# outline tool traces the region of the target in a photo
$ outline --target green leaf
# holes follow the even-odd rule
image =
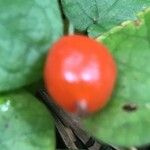
[[[44,81],[41,79],[31,84],[24,87],[25,90],[34,95],[35,95],[38,89],[43,88],[44,88]]]
[[[145,12],[145,13],[140,15],[140,19],[135,22],[126,22],[121,26],[117,27],[113,29],[109,32],[100,37],[98,40],[102,40],[108,47],[112,52],[116,60],[118,67],[118,78],[117,85],[111,100],[109,104],[101,111],[95,115],[85,120],[85,124],[86,128],[94,134],[98,138],[110,143],[120,146],[130,147],[131,146],[139,146],[149,144],[150,140],[150,116],[149,118],[150,110],[150,77],[149,79],[150,71],[150,13],[150,9]]]
[[[45,1],[37,0],[4,0],[6,1],[0,0],[0,11],[1,9],[0,16],[0,91],[3,91],[17,88],[28,84],[39,79],[42,74],[42,69],[44,61],[45,56],[48,50],[51,45],[58,37],[62,35],[62,22],[58,5],[57,0],[43,0]]]
[[[145,7],[150,6],[150,1],[148,0],[61,0],[62,2],[63,8],[65,13],[67,17],[78,30],[83,31],[87,30],[88,34],[95,37],[99,36],[102,32],[106,31],[112,27],[126,20],[135,20],[137,12],[138,12],[144,9]]]
[[[38,100],[28,93],[24,91],[16,91],[16,92],[8,94],[1,94],[0,97],[0,149],[3,150],[54,150],[55,148],[55,142],[54,127],[51,116],[44,106]]]

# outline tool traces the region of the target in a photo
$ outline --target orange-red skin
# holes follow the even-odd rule
[[[44,78],[45,84],[49,94],[51,95],[58,105],[59,104],[62,108],[68,111],[72,112],[76,112],[78,108],[77,109],[78,104],[85,104],[88,114],[99,110],[105,106],[109,99],[112,93],[115,84],[117,72],[116,65],[114,60],[112,56],[108,50],[103,44],[98,42],[91,38],[85,36],[79,35],[71,35],[69,36],[65,36],[63,37],[55,43],[53,45],[48,53],[45,65],[44,72]]]

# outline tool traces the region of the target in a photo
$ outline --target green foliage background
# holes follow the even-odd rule
[[[62,10],[69,21],[78,32],[86,31],[89,36],[96,37],[96,40],[101,41],[109,48],[116,61],[118,68],[118,78],[116,86],[109,104],[101,111],[83,120],[86,129],[96,137],[112,144],[119,146],[129,147],[138,146],[149,144],[150,134],[150,121],[149,117],[150,111],[150,81],[149,77],[150,71],[149,65],[150,65],[150,8],[150,0],[80,0],[61,0]],[[43,68],[46,54],[51,46],[63,33],[63,19],[61,18],[60,3],[58,4],[57,0],[13,0],[0,0],[0,150],[14,150],[18,149],[27,150],[55,150],[55,138],[53,120],[51,116],[44,106],[35,98],[34,93],[37,88],[43,86],[42,77]],[[125,105],[134,105],[137,110],[129,111],[123,109]]]

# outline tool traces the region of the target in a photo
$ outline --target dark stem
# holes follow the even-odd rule
[[[74,118],[68,113],[66,112],[56,104],[53,101],[51,97],[47,94],[46,90],[45,90],[42,89],[37,92],[37,97],[40,98],[45,105],[50,111],[55,120],[56,127],[61,137],[67,148],[71,149],[82,148],[89,150],[116,150],[118,149],[110,145],[101,141],[99,141],[93,137],[83,130],[78,121]]]

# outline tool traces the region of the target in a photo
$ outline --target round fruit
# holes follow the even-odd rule
[[[72,35],[68,36],[63,37],[55,43],[53,45],[48,54],[44,70],[44,78],[45,84],[49,94],[52,96],[56,103],[66,110],[72,112],[76,112],[79,110],[83,110],[89,113],[94,112],[104,107],[110,97],[113,90],[116,78],[116,66],[114,60],[108,50],[103,44],[96,41],[88,37],[79,35]]]

